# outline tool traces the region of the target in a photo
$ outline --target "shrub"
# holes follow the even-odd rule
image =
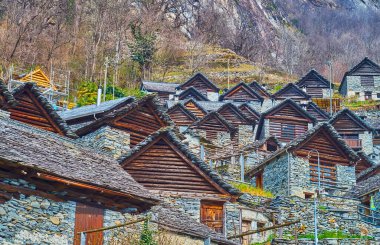
[[[231,185],[237,189],[244,193],[250,194],[256,196],[266,197],[269,198],[273,198],[273,194],[269,191],[264,190],[253,186],[245,183],[241,183],[231,182]]]

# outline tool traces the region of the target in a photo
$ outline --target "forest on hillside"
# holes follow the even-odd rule
[[[327,76],[326,62],[331,60],[334,68],[334,82],[339,83],[344,72],[366,55],[376,61],[380,61],[380,14],[377,1],[358,5],[359,0],[342,1],[324,0],[253,0],[229,1],[209,0],[202,1],[194,0],[107,0],[0,0],[0,57],[2,73],[5,74],[11,63],[23,67],[41,66],[48,69],[52,66],[71,71],[71,81],[99,81],[103,79],[105,67],[107,67],[107,76],[121,86],[134,86],[135,82],[141,79],[165,80],[165,76],[172,67],[180,66],[190,74],[202,70],[207,65],[202,56],[209,46],[215,46],[231,50],[259,67],[269,67],[296,77],[302,75],[311,68],[316,68]],[[152,76],[158,72],[161,76]]]

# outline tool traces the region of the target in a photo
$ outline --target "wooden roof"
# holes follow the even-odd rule
[[[130,142],[132,147],[142,141],[150,134],[165,126],[173,125],[173,123],[168,115],[158,106],[155,95],[148,95],[143,98],[105,115],[100,119],[93,122],[77,130],[76,132],[80,137],[95,131],[101,127],[108,125],[108,126],[120,129],[130,134]]]
[[[143,211],[158,203],[157,198],[134,180],[131,176],[122,169],[118,162],[94,149],[81,146],[77,141],[47,131],[41,130],[13,120],[0,120],[0,176],[24,179],[38,187],[34,192],[46,196],[69,200],[77,201],[91,205],[105,207],[112,209],[123,210],[129,207],[133,207]]]
[[[77,138],[77,135],[71,131],[64,120],[59,116],[50,103],[44,96],[39,89],[35,83],[26,82],[18,87],[12,91],[12,95],[17,103],[6,110],[10,112],[10,118],[31,125],[35,127],[73,138]]]
[[[272,95],[273,98],[277,100],[281,100],[290,99],[288,98],[295,100],[308,100],[312,97],[309,95],[293,83],[290,83]]]
[[[161,191],[198,194],[200,193],[214,195],[219,195],[225,198],[230,198],[233,196],[240,195],[239,191],[235,189],[222,179],[217,173],[210,169],[208,165],[202,161],[187,148],[180,140],[174,131],[170,128],[165,128],[151,135],[138,145],[125,157],[121,160],[122,166],[138,182],[149,189]]]
[[[312,69],[303,77],[296,83],[297,86],[301,88],[308,87],[330,88],[330,81],[329,81],[316,71],[317,70]],[[334,85],[332,84],[332,89]]]
[[[200,120],[191,125],[190,128],[196,129],[207,130],[211,130],[209,129],[220,131],[232,133],[234,133],[237,129],[229,122],[222,116],[217,112],[215,111],[216,112],[211,112],[209,113],[204,117]]]
[[[319,124],[303,135],[300,136],[290,142],[284,147],[276,151],[265,159],[257,166],[247,172],[246,176],[251,178],[257,173],[262,170],[275,158],[287,152],[290,152],[300,157],[308,157],[309,154],[312,159],[316,160],[317,154],[313,150],[318,150],[321,161],[328,161],[334,164],[347,165],[352,165],[360,159],[360,158],[347,144],[340,136],[336,130],[328,123],[324,122]]]
[[[248,85],[251,88],[259,94],[264,98],[270,98],[271,96],[271,94],[262,86],[258,83],[258,82],[254,81]]]
[[[257,101],[262,103],[264,99],[262,96],[246,84],[243,82],[241,82],[220,96],[220,100],[226,100],[239,101],[246,102],[253,101]]]
[[[177,104],[168,109],[166,113],[167,113],[173,122],[178,126],[188,126],[198,120],[198,118],[189,110],[182,104],[181,103],[177,103]]]
[[[360,181],[368,178],[374,175],[379,174],[380,174],[380,165],[377,164],[370,159],[368,155],[361,151],[357,153],[361,159],[360,160],[357,164],[355,168],[357,176],[357,181]]]
[[[369,125],[363,120],[350,110],[346,108],[340,111],[333,116],[329,121],[331,125],[333,125],[336,130],[341,133],[343,132],[366,131],[372,131],[372,129],[370,125]]]
[[[33,82],[37,84],[37,86],[45,88],[51,88],[56,91],[56,87],[52,84],[50,80],[44,72],[39,68],[38,68],[19,78],[18,80],[24,82]]]
[[[214,92],[218,93],[220,90],[217,86],[210,81],[206,76],[201,73],[197,73],[187,81],[184,83],[178,86],[177,88],[183,90],[187,89],[189,87],[194,87],[204,95],[207,95],[207,92]]]
[[[192,87],[188,87],[178,95],[178,99],[181,100],[192,99],[200,101],[209,101],[209,99],[199,91],[196,88]]]

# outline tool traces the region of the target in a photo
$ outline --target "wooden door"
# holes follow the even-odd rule
[[[251,230],[252,222],[252,221],[247,220],[243,220],[242,223],[242,233],[246,232]],[[242,239],[242,243],[243,245],[247,245],[251,244],[251,235],[247,235],[249,236],[244,236]]]
[[[224,221],[224,211],[223,204],[225,203],[219,202],[213,202],[205,201],[207,202],[202,201],[201,204],[201,223],[205,224],[212,229],[220,233],[223,233]]]
[[[77,203],[76,209],[75,220],[75,228],[74,245],[80,245],[80,235],[77,235],[77,232],[80,232],[103,227],[103,209],[98,208],[85,205],[86,204]],[[93,232],[95,233],[90,233],[86,235],[86,245],[103,245],[103,232]]]

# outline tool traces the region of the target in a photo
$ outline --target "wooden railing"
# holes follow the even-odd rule
[[[358,205],[357,212],[360,220],[362,221],[378,227],[380,227],[380,212],[372,210],[368,207],[362,205]]]
[[[356,149],[361,149],[362,147],[362,140],[360,139],[344,139],[344,140],[351,148]]]

